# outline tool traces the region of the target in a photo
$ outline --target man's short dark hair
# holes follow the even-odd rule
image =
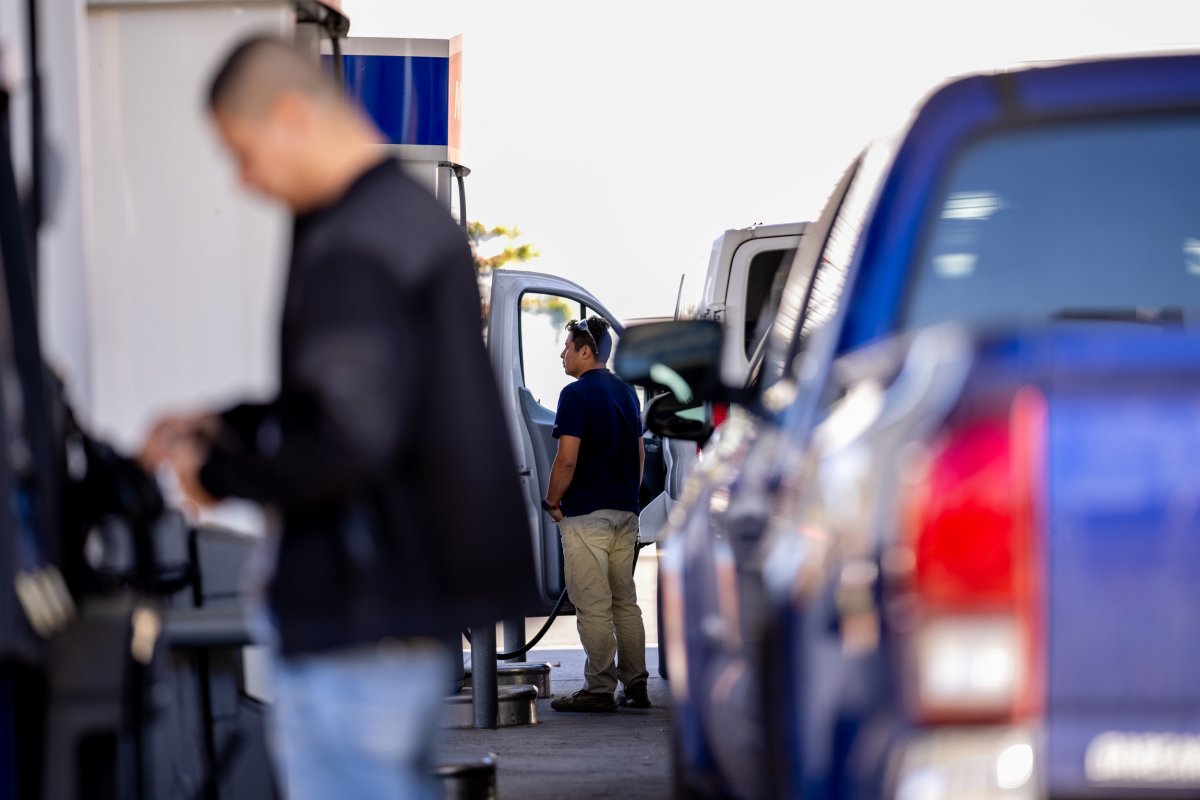
[[[265,112],[278,95],[288,90],[318,100],[337,100],[341,93],[332,79],[314,59],[291,43],[274,36],[254,36],[239,43],[220,64],[211,81],[208,94],[209,111],[257,114]]]
[[[574,345],[576,351],[581,351],[584,346],[589,347],[597,360],[603,362],[607,361],[611,347],[611,338],[608,332],[610,327],[607,321],[597,316],[593,316],[582,320],[573,320],[567,324],[568,338]]]

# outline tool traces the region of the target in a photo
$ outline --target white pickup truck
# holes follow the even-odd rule
[[[548,611],[564,589],[560,543],[555,525],[541,508],[557,446],[552,433],[558,394],[571,379],[562,373],[558,356],[564,344],[566,321],[595,314],[609,321],[617,348],[625,327],[600,299],[581,286],[560,277],[525,271],[501,270],[493,273],[489,308],[488,348],[507,408],[535,543],[543,600]],[[778,304],[779,291],[805,228],[804,222],[729,230],[715,240],[701,298],[694,311],[697,316],[718,319],[726,326],[725,363],[744,382],[754,360],[756,349]],[[645,543],[655,542],[696,456],[694,443],[674,442],[646,434],[647,459],[642,493],[641,540]]]
[[[725,337],[722,357],[723,379],[727,385],[736,386],[746,381],[757,350],[778,307],[782,289],[807,223],[797,222],[727,230],[714,240],[702,294],[693,316],[702,319],[713,319],[723,324]]]

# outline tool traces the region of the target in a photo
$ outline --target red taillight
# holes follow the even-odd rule
[[[1038,619],[1035,494],[1042,484],[1040,464],[1044,454],[1045,402],[1035,389],[1018,391],[1007,418],[976,420],[953,428],[931,455],[926,473],[910,494],[907,509],[908,537],[914,558],[909,591],[917,612],[917,626],[911,641],[913,690],[918,715],[928,721],[1021,717],[1036,712],[1040,704],[1041,628]]]
[[[1014,599],[1014,573],[1019,567],[1014,558],[1016,520],[1020,495],[1013,472],[1011,439],[1007,424],[976,423],[957,431],[933,458],[926,479],[914,500],[912,525],[915,532],[915,587],[922,600],[936,604],[965,604],[976,606],[1010,602]]]
[[[723,403],[714,403],[712,406],[712,421],[714,430],[722,425],[728,419],[728,405]]]
[[[728,405],[723,403],[713,403],[711,406],[713,431],[720,427],[728,419]],[[701,448],[699,443],[696,448],[697,454],[701,453]]]

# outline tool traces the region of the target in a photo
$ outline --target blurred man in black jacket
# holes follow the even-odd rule
[[[534,586],[531,541],[501,403],[479,332],[479,298],[467,239],[448,214],[382,150],[380,134],[313,62],[278,40],[256,39],[238,47],[212,81],[210,106],[222,139],[236,160],[244,185],[285,203],[296,215],[289,277],[282,317],[279,392],[270,402],[238,405],[221,413],[168,417],[154,427],[143,453],[147,464],[172,463],[188,496],[202,505],[228,496],[255,500],[279,513],[278,553],[268,595],[278,629],[281,654],[276,672],[278,754],[290,797],[413,797],[428,794],[428,753],[445,683],[445,653],[433,642],[468,625],[525,615]]]

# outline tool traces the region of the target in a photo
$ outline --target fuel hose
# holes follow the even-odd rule
[[[548,631],[558,616],[567,597],[567,592],[565,588],[560,595],[544,624],[532,640],[518,649],[510,652],[496,654],[497,660],[505,661],[515,659],[523,656],[536,646]],[[469,630],[463,630],[463,636],[471,643],[471,634]]]

